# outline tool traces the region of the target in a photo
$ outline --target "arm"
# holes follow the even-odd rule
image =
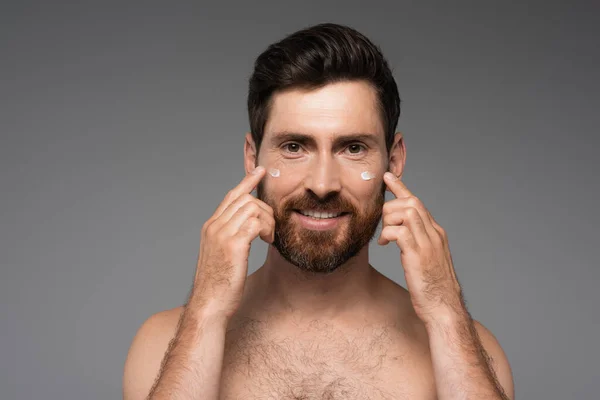
[[[174,336],[177,330],[177,325],[183,310],[183,306],[174,309],[163,311],[153,315],[146,320],[137,331],[129,350],[124,367],[123,382],[123,399],[128,400],[139,400],[146,399],[160,369],[163,358],[169,346],[169,342]]]
[[[439,399],[490,399],[505,400],[514,398],[512,378],[506,357],[492,334],[480,324],[472,320],[463,301],[462,290],[458,281],[450,252],[447,233],[433,218],[420,200],[396,177],[386,171],[384,178],[388,187],[396,197],[383,205],[383,227],[378,243],[382,245],[395,241],[400,249],[408,289],[415,312],[423,322],[427,330],[438,395]]]
[[[237,310],[243,293],[248,267],[248,256],[251,242],[259,236],[270,244],[273,240],[274,228],[273,210],[267,205],[249,194],[265,174],[264,168],[256,168],[253,173],[247,175],[238,186],[230,191],[212,216],[203,226],[194,285],[188,302],[177,321],[165,325],[177,328],[166,334],[160,318],[150,318],[142,327],[134,340],[125,366],[124,387],[124,398],[128,400],[193,399],[218,400],[227,323]],[[165,337],[174,338],[166,345]],[[159,369],[157,359],[163,360]],[[158,378],[154,381],[158,369]]]
[[[222,363],[226,323],[224,318],[211,315],[202,308],[195,308],[188,306],[157,313],[144,322],[136,334],[129,351],[125,365],[123,379],[123,400],[163,399],[190,399],[194,398],[217,399]]]
[[[444,319],[440,318],[435,322],[426,325],[429,338],[432,360],[439,399],[514,399],[514,387],[510,367],[503,351],[494,336],[482,324],[472,320],[466,310],[464,314],[455,313]]]
[[[176,335],[170,343],[169,348],[161,366],[159,376],[150,392],[148,399],[156,400],[163,399],[217,399],[219,394],[219,388],[223,358],[225,335],[227,320],[222,317],[206,312],[204,308],[188,306],[184,311],[180,320]]]

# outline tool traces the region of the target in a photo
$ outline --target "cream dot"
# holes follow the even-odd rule
[[[373,179],[375,176],[375,175],[367,171],[365,171],[361,173],[361,178],[366,181],[369,180]]]
[[[273,177],[279,177],[280,175],[280,170],[274,168],[270,168],[268,172]]]

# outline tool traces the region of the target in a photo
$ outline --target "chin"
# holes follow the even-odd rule
[[[274,245],[284,259],[302,271],[317,274],[329,274],[341,268],[352,258],[358,254],[361,248],[346,241],[341,244],[335,244],[336,240],[332,240],[330,244],[325,245],[321,242],[317,244],[310,245],[304,244],[301,240],[294,243],[288,243],[282,242],[276,239]]]

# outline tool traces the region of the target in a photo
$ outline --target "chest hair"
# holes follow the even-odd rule
[[[393,383],[402,383],[402,377],[394,374],[394,370],[405,362],[405,355],[398,343],[401,336],[395,326],[366,326],[354,330],[338,329],[327,322],[315,321],[283,334],[277,334],[264,323],[248,318],[227,333],[223,371],[223,398],[266,399],[364,399],[395,399],[410,398],[406,385],[402,391],[390,383],[390,376],[394,376]]]

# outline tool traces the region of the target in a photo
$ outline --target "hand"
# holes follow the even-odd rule
[[[388,171],[384,176],[385,183],[396,198],[385,203],[383,207],[383,228],[377,243],[384,245],[395,240],[401,251],[401,262],[404,269],[407,286],[415,311],[419,317],[426,325],[433,322],[439,318],[446,318],[451,313],[462,313],[465,309],[460,286],[453,265],[446,232],[442,227],[438,225],[420,200],[412,194],[402,182]]]
[[[195,280],[190,301],[202,307],[206,307],[213,313],[229,318],[235,313],[242,297],[248,268],[248,259],[251,242],[258,236],[267,243],[273,243],[275,222],[272,208],[268,205],[250,194],[265,174],[265,167],[257,167],[252,173],[247,175],[237,186],[228,193],[213,215],[203,226]]]

